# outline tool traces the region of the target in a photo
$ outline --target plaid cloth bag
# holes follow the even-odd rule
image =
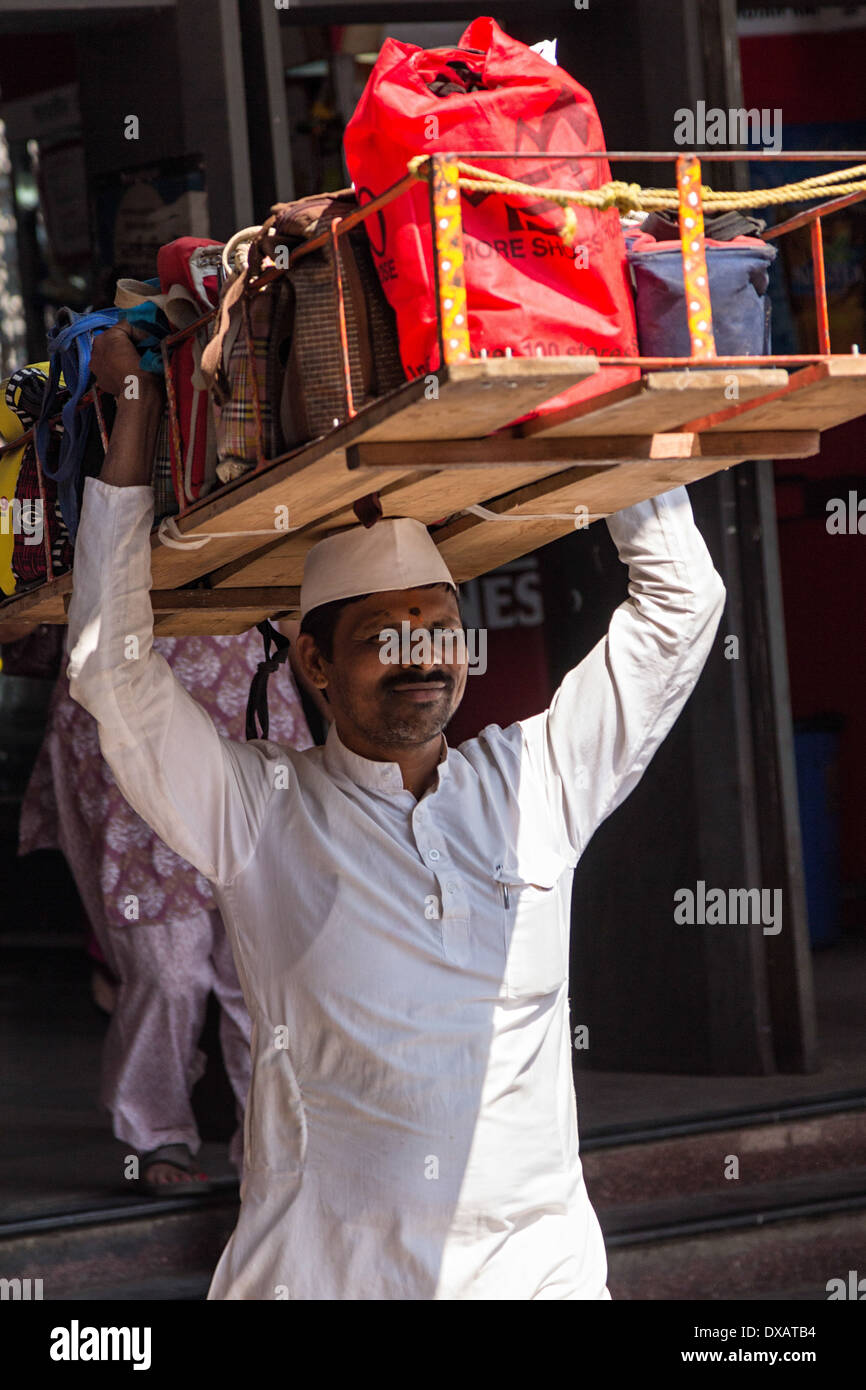
[[[287,448],[318,437],[348,418],[332,248],[330,243],[299,259],[291,274],[295,293],[294,325],[288,348],[280,404],[280,424]],[[396,315],[386,297],[376,270],[365,225],[360,224],[340,238],[339,266],[345,314],[352,401],[356,410],[404,383],[406,379],[399,353]],[[274,206],[272,219],[276,233],[293,249],[329,230],[330,223],[358,211],[358,203],[351,189]]]
[[[160,424],[154,456],[152,483],[154,494],[154,521],[158,522],[167,516],[176,515],[180,509],[176,493],[172,468],[172,456],[170,440],[170,416],[166,404]]]
[[[260,460],[256,436],[256,397],[262,430],[261,459],[269,459],[323,434],[348,417],[340,340],[335,276],[330,245],[305,256],[289,267],[291,252],[328,229],[331,222],[358,210],[352,189],[276,204],[264,226],[240,233],[227,244],[223,258],[231,273],[223,288],[216,332],[202,354],[202,373],[211,386],[217,420],[218,478],[225,483],[255,467]],[[340,242],[340,266],[353,403],[355,409],[405,382],[399,355],[395,316],[382,291],[363,227],[355,227]],[[247,264],[231,265],[239,242],[248,241]]]
[[[169,429],[168,438],[176,496],[189,503],[210,492],[215,483],[216,455],[215,424],[207,386],[200,371],[201,355],[209,335],[208,327],[204,326],[171,349],[169,370],[177,404],[180,449],[176,449],[174,433]],[[186,328],[217,306],[222,243],[200,238],[182,237],[160,248],[158,255],[158,267],[161,289],[167,300],[165,314],[176,328]]]
[[[281,354],[282,341],[290,328],[293,295],[291,285],[285,277],[281,277],[246,302],[247,324],[244,323],[244,301],[239,301],[234,308],[224,347],[224,373],[212,393],[217,435],[217,478],[225,484],[254,467],[259,460],[257,437],[257,402],[262,432],[262,460],[275,457],[284,447],[275,406],[279,401],[285,367]]]

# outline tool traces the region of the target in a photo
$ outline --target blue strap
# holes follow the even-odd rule
[[[136,341],[136,346],[140,352],[142,368],[154,374],[164,375],[164,363],[159,346],[161,341],[171,330],[171,326],[162,310],[152,300],[146,300],[141,303],[121,311],[121,315],[131,324],[147,332],[147,336]],[[155,293],[159,293],[159,282],[154,280]]]
[[[77,483],[90,424],[90,410],[79,411],[78,406],[89,385],[93,332],[117,325],[120,315],[117,309],[80,313],[61,307],[54,327],[49,331],[47,343],[50,360],[49,377],[36,430],[36,442],[44,474],[57,483],[59,506],[71,539],[74,543],[78,521]],[[55,414],[61,372],[70,395],[61,411],[63,430],[57,463],[51,464],[48,451],[51,429],[51,418]]]
[[[149,370],[162,370],[161,355],[154,351],[161,337],[169,330],[169,325],[155,305],[143,304],[130,309],[113,308],[77,313],[67,308],[61,308],[47,341],[50,364],[48,380],[36,429],[36,442],[44,474],[57,483],[59,506],[72,543],[76,537],[78,522],[78,484],[92,418],[92,406],[80,411],[78,407],[90,384],[90,364],[93,340],[96,334],[116,325],[122,319],[147,324],[152,330],[147,339],[138,344],[151,359],[142,363]],[[51,419],[56,413],[61,373],[70,396],[60,411],[63,429],[57,461],[51,464],[48,451],[51,431]]]

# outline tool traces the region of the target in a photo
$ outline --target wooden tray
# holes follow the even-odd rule
[[[155,632],[165,635],[243,632],[266,616],[296,614],[305,553],[316,540],[336,529],[358,523],[353,504],[375,492],[384,516],[413,516],[429,526],[458,583],[474,577],[619,509],[749,458],[802,458],[818,452],[820,431],[866,413],[866,360],[855,355],[830,357],[790,374],[773,366],[657,371],[563,411],[515,425],[509,424],[601,369],[596,358],[497,358],[463,362],[408,383],[364,408],[346,424],[204,499],[176,519],[181,536],[206,543],[186,551],[167,547],[154,532],[152,561]],[[64,623],[72,584],[69,574],[0,603],[0,641],[12,641],[42,622]]]

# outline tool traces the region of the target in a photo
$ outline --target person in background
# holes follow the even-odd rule
[[[243,1148],[241,1123],[250,1076],[250,1023],[220,913],[205,878],[163,843],[129,806],[100,751],[97,721],[70,697],[67,677],[62,673],[54,689],[45,735],[22,805],[18,853],[58,847],[66,857],[99,948],[98,953],[118,983],[113,999],[104,988],[97,1002],[112,1013],[102,1058],[101,1100],[112,1116],[115,1137],[139,1157],[140,1187],[150,1193],[181,1195],[206,1179],[192,1162],[201,1144],[191,1104],[191,1092],[206,1063],[198,1045],[211,990],[220,1003],[220,1041],[226,1070],[235,1098],[239,1125],[228,1152],[240,1171]],[[263,655],[261,636],[255,629],[240,636],[157,637],[152,645],[207,712],[222,736],[243,740],[249,684]],[[313,744],[302,701],[314,722],[328,709],[311,687],[300,694],[289,668],[282,664],[269,680],[270,736],[299,751]],[[298,624],[280,623],[281,631],[292,637]]]

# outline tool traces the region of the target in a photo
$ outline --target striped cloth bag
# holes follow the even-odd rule
[[[276,422],[274,403],[279,401],[284,367],[280,357],[280,348],[293,296],[289,282],[284,278],[276,281],[248,301],[248,334],[244,327],[242,302],[237,304],[225,341],[223,357],[225,375],[212,397],[217,426],[217,476],[224,484],[255,467],[259,461],[256,400],[262,428],[261,461],[274,457],[281,448]]]
[[[2,588],[7,593],[18,592],[48,578],[46,534],[54,575],[65,573],[72,564],[72,548],[59,503],[57,485],[46,475],[40,488],[35,445],[32,438],[23,445],[14,479],[14,505],[8,498],[6,524],[11,532]],[[48,361],[20,367],[3,384],[3,438],[11,441],[31,430],[39,416],[48,378]],[[62,428],[58,423],[49,435],[48,445],[49,459],[53,464],[59,454]],[[69,395],[61,379],[57,402],[62,404]]]
[[[291,331],[294,302],[293,288],[288,277],[278,278],[248,299],[238,298],[231,305],[221,339],[220,367],[213,382],[211,395],[216,424],[218,462],[216,472],[220,482],[227,483],[249,471],[259,463],[277,456],[284,447],[279,428],[278,405],[285,371],[284,346]],[[227,282],[224,296],[235,283],[240,289],[240,281],[236,278]],[[261,422],[261,444],[259,448],[257,415]]]
[[[57,484],[43,474],[43,490],[40,489],[35,446],[31,439],[24,448],[15,494],[23,522],[14,537],[11,566],[18,592],[46,580],[48,573],[46,542],[50,548],[53,577],[67,572],[72,566],[73,550],[59,504]],[[49,454],[59,456],[60,440],[56,432],[49,437]]]
[[[172,455],[170,439],[170,418],[167,404],[160,423],[155,450],[152,483],[154,495],[154,521],[158,522],[167,516],[176,515],[180,509],[176,493],[172,468]]]

